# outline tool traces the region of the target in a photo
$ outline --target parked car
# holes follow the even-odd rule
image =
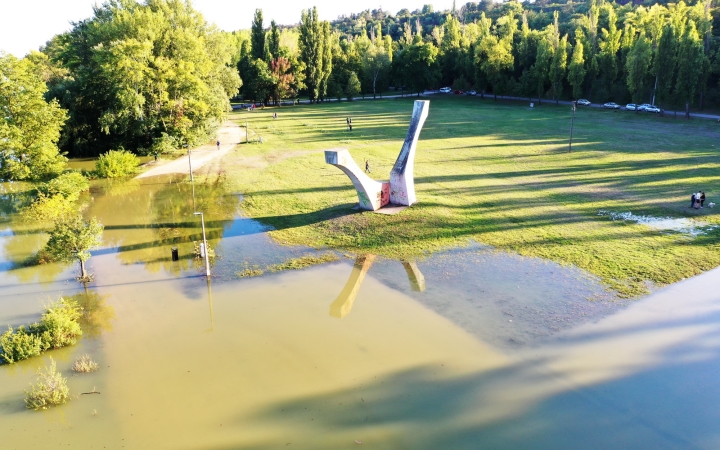
[[[644,111],[648,108],[652,108],[654,106],[650,104],[643,104],[637,107],[639,111]]]
[[[625,107],[626,110],[630,110],[633,111],[637,110],[638,106],[635,104],[627,104]]]
[[[661,112],[660,108],[650,105],[651,106],[647,106],[644,110],[646,112],[655,113],[659,113]]]
[[[441,94],[442,93],[451,93],[452,91],[453,90],[449,87],[444,87],[440,89]]]
[[[613,102],[608,102],[603,105],[603,108],[610,109],[620,109],[620,105],[617,104]]]
[[[463,91],[461,90],[456,90],[455,89],[454,94],[463,94]]]
[[[591,102],[588,100],[584,99],[581,99],[577,100],[577,105],[587,106],[591,105]]]
[[[469,90],[471,91],[466,91],[465,94],[471,96],[476,96],[477,94],[478,93],[474,90]]]

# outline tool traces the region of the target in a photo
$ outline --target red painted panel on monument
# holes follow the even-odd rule
[[[390,199],[390,182],[382,182],[381,198],[380,207],[384,206],[388,204]]]

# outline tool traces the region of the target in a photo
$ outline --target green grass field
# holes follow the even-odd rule
[[[348,148],[359,165],[369,158],[374,179],[387,180],[407,130],[414,98],[334,103],[233,113],[230,118],[243,125],[248,118],[250,129],[263,137],[264,143],[243,145],[221,162],[232,188],[245,195],[244,210],[251,216],[276,228],[271,234],[278,242],[331,248],[356,253],[369,252],[396,258],[412,258],[473,240],[522,254],[575,265],[601,277],[606,284],[628,298],[647,292],[647,283],[668,284],[720,265],[719,229],[694,238],[680,233],[661,232],[632,222],[614,221],[597,213],[601,210],[657,216],[690,217],[711,224],[720,224],[716,209],[688,209],[690,193],[704,189],[710,202],[720,200],[719,125],[713,121],[674,119],[622,111],[578,109],[575,120],[573,153],[568,153],[570,107],[549,105],[529,110],[523,102],[504,103],[457,96],[432,96],[429,115],[420,138],[415,169],[418,204],[395,216],[351,210],[358,199],[348,178],[337,169],[324,163],[323,149]],[[346,116],[353,116],[354,132],[345,131]],[[271,119],[272,112],[279,112],[279,119]]]

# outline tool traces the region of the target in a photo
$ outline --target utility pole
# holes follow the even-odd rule
[[[250,142],[249,141],[249,134],[248,121],[246,118],[246,143]]]
[[[573,101],[572,104],[572,111],[571,126],[569,144],[569,152],[573,151],[572,150],[572,142],[574,123],[574,118],[576,109],[577,101]]]

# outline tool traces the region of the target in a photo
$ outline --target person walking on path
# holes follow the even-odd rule
[[[370,173],[371,172],[369,164],[369,160],[366,160],[365,165],[365,171],[366,173]]]
[[[154,153],[154,161],[157,162],[158,160],[158,153],[156,150]]]
[[[220,150],[220,142],[219,139],[216,143],[218,151]]]

